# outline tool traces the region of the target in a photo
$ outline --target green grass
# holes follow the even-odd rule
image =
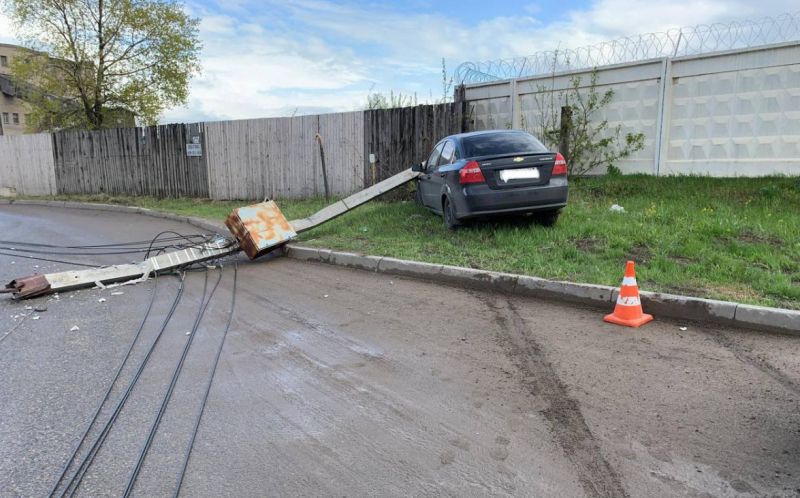
[[[440,218],[410,202],[373,202],[305,234],[299,239],[306,245],[539,276],[549,278],[619,286],[626,259],[637,261],[637,275],[641,289],[800,309],[800,178],[718,179],[699,177],[658,178],[634,175],[572,181],[569,204],[555,228],[546,228],[523,221],[480,222],[453,233],[445,229]],[[173,199],[86,197],[70,196],[71,200],[113,202],[220,220],[243,202]],[[277,201],[289,219],[305,216],[325,205],[324,199]],[[625,206],[625,214],[610,213],[608,208],[615,203]]]

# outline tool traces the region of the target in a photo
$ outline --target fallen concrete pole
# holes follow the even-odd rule
[[[213,241],[177,251],[154,256],[139,263],[123,264],[85,270],[78,270],[36,275],[13,280],[5,286],[17,300],[53,293],[100,285],[106,285],[130,280],[145,279],[156,273],[167,273],[192,264],[222,257],[240,250],[237,242],[219,236]]]
[[[326,207],[308,217],[288,222],[273,200],[235,209],[224,222],[238,242],[221,237],[212,242],[146,259],[140,263],[116,265],[93,269],[69,271],[25,277],[13,280],[5,286],[6,292],[12,293],[14,298],[21,299],[57,292],[98,285],[102,285],[146,278],[157,272],[168,272],[196,263],[217,258],[243,250],[250,259],[254,259],[285,245],[299,233],[312,229],[417,178],[420,174],[409,169]]]
[[[328,206],[306,218],[289,221],[295,232],[300,233],[311,229],[335,218],[377,197],[403,185],[417,178],[420,173],[408,169],[346,198]]]

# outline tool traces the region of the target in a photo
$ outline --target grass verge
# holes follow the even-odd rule
[[[525,274],[548,278],[618,286],[626,259],[637,261],[637,275],[641,289],[796,309],[800,309],[800,179],[783,177],[724,179],[700,177],[655,177],[635,175],[574,180],[571,187],[569,204],[555,228],[544,228],[524,220],[502,220],[478,222],[454,233],[445,229],[440,218],[410,202],[373,202],[301,236],[304,245]],[[247,201],[223,201],[95,196],[61,196],[56,199],[124,204],[219,220]],[[288,219],[306,216],[327,204],[323,199],[299,200],[277,200]],[[614,203],[624,206],[625,213],[611,213],[608,208]]]

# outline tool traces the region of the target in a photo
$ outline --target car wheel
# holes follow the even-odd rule
[[[457,218],[455,212],[455,208],[448,198],[445,197],[443,204],[443,216],[445,225],[449,230],[454,230],[461,226],[460,222]]]
[[[533,214],[537,223],[543,226],[548,227],[555,225],[560,215],[561,210],[551,210],[537,213]]]

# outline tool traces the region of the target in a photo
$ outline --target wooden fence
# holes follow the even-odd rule
[[[293,198],[305,198],[325,195],[324,176],[328,178],[328,190],[331,195],[345,195],[363,188],[363,114],[359,112],[346,113],[206,123],[208,151],[209,189],[211,197],[217,199],[251,199],[288,197]],[[323,156],[326,174],[322,172]]]
[[[51,138],[49,134],[35,134],[33,135],[11,136],[0,136],[0,187],[10,188],[20,195],[52,195],[57,193],[56,180],[53,165],[53,155]]]
[[[464,130],[463,103],[457,103],[284,118],[273,118],[190,124],[178,124],[144,128],[121,128],[96,131],[73,131],[39,135],[0,137],[0,186],[15,187],[22,195],[73,194],[143,195],[159,197],[209,197],[217,199],[305,198],[325,195],[340,196],[350,194],[384,179],[425,159],[436,142],[444,136]],[[199,155],[188,155],[187,145]]]
[[[379,110],[364,111],[365,155],[367,162],[364,175],[371,184],[385,179],[426,159],[434,145],[442,138],[449,135],[466,131],[466,125],[464,117],[464,104],[461,102]]]
[[[83,131],[61,132],[53,135],[53,153],[58,194],[85,194],[142,195],[161,197],[209,197],[206,154],[196,157],[187,156],[187,144],[197,141],[203,149],[204,124],[179,124],[142,128],[119,128],[96,131]]]

